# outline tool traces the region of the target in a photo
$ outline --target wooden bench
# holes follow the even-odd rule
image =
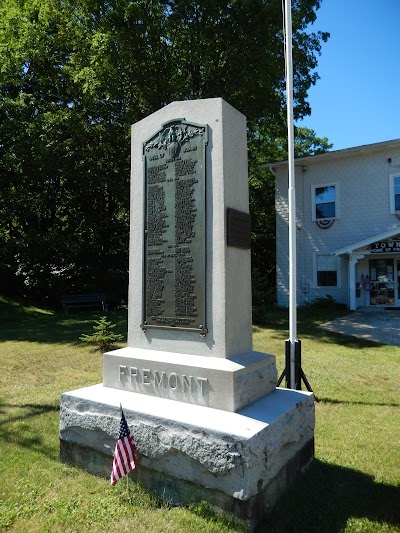
[[[66,295],[62,296],[61,301],[65,313],[68,315],[69,309],[73,308],[92,307],[100,307],[104,312],[108,313],[108,305],[106,302],[106,296],[102,293],[89,293],[87,294],[74,294]]]

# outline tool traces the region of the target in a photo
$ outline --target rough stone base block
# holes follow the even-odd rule
[[[218,513],[228,517],[245,526],[251,531],[264,519],[279,497],[299,476],[307,468],[314,456],[314,440],[311,440],[282,468],[274,479],[255,496],[246,501],[234,498],[220,491],[212,490],[158,471],[152,470],[142,465],[128,475],[132,481],[139,482],[141,486],[162,498],[171,505],[182,505],[205,501]],[[101,477],[110,477],[112,461],[109,456],[90,448],[67,441],[60,441],[60,458],[62,462],[77,466]]]
[[[123,391],[118,391],[97,385],[63,394],[61,400],[60,435],[62,460],[81,467],[96,475],[110,476],[112,466],[112,457],[120,419],[119,403],[122,403],[127,420],[135,439],[139,454],[139,463],[133,477],[138,478],[143,486],[175,504],[205,499],[213,506],[254,528],[263,518],[277,499],[313,458],[314,399],[311,393],[280,389],[246,407],[238,413],[234,413]]]

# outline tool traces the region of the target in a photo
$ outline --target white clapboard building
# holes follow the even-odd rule
[[[316,299],[329,296],[352,309],[368,306],[400,307],[400,139],[399,139],[295,159],[297,260],[297,304],[303,305]],[[276,178],[277,298],[279,305],[288,306],[289,300],[288,221],[288,161],[262,165],[272,170]]]

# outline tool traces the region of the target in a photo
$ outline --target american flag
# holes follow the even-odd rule
[[[122,414],[119,431],[115,448],[113,466],[111,476],[111,484],[113,485],[121,478],[127,474],[136,467],[136,450],[135,445],[122,409],[121,410]]]

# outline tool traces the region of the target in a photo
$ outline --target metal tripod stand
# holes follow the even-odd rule
[[[295,357],[294,374],[295,372],[294,381],[294,386],[295,390],[301,390],[301,381],[303,381],[306,387],[309,392],[313,392],[313,391],[302,368],[301,361],[301,341],[296,339],[295,344]],[[285,367],[277,383],[278,388],[285,376],[286,378],[286,388],[290,388],[291,378],[290,352],[291,344],[291,340],[285,340]]]

